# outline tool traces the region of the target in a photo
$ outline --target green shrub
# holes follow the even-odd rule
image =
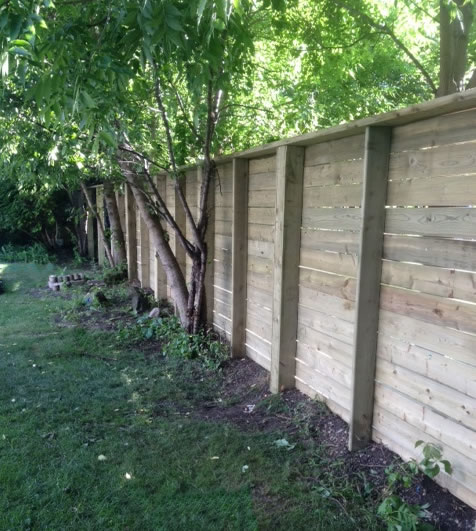
[[[197,359],[209,369],[218,369],[229,357],[229,347],[214,335],[203,331],[195,335],[186,333],[179,321],[175,316],[152,318],[146,316],[138,319],[136,325],[121,330],[118,337],[122,341],[155,340],[160,342],[162,354],[168,357],[178,357],[188,359]]]
[[[41,243],[36,243],[29,246],[15,246],[11,244],[6,244],[0,248],[0,261],[7,262],[20,262],[42,264],[47,264],[53,262],[54,258],[49,255],[45,247]]]
[[[112,267],[108,266],[104,266],[103,270],[102,275],[103,280],[107,286],[111,286],[122,282],[127,279],[127,263],[123,263]]]

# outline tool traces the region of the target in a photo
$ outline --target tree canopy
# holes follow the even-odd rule
[[[465,89],[476,84],[476,41],[473,23],[474,1],[467,0],[146,0],[139,2],[131,0],[3,0],[0,4],[0,138],[0,178],[18,191],[40,186],[43,195],[47,190],[79,188],[80,182],[128,182],[150,227],[156,226],[155,245],[162,262],[172,261],[162,225],[174,231],[195,265],[196,282],[187,286],[178,273],[173,283],[189,302],[184,304],[182,317],[202,312],[201,282],[206,262],[207,201],[216,156]],[[150,177],[160,169],[176,179],[177,192],[193,233],[188,240],[179,229]],[[181,166],[201,162],[204,174],[198,212],[193,216],[183,194]]]

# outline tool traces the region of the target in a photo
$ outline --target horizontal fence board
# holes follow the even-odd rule
[[[313,349],[308,346],[298,342],[296,358],[307,366],[311,370],[315,370],[326,377],[330,378],[343,386],[350,388],[351,384],[351,369],[334,358],[323,352],[317,349]]]
[[[255,334],[248,330],[247,329],[245,336],[245,344],[250,347],[257,352],[259,352],[261,355],[269,360],[271,359],[271,343],[265,339]]]
[[[305,151],[305,166],[312,166],[320,164],[326,164],[334,162],[358,159],[362,159],[364,152],[364,135],[360,134],[344,138],[315,144],[307,147]]]
[[[249,162],[249,174],[250,176],[258,174],[266,173],[275,172],[276,168],[276,159],[275,155],[270,157],[255,159],[251,159]]]
[[[304,359],[305,353],[310,357],[315,356],[322,357],[328,360],[337,362],[341,367],[346,367],[349,372],[352,366],[352,346],[338,338],[313,329],[304,325],[300,324],[298,328],[297,343],[297,350],[300,356]]]
[[[275,225],[275,209],[273,208],[249,207],[248,210],[248,220],[250,224],[269,225]]]
[[[476,367],[476,360],[474,354],[476,351],[476,335],[466,333],[415,319],[406,315],[401,315],[384,310],[380,311],[379,329],[380,333],[388,335],[408,344],[413,344],[448,357]]]
[[[414,459],[421,460],[421,448],[414,448],[415,441],[423,439],[428,442],[438,445],[438,440],[433,438],[400,419],[382,407],[377,406],[374,413],[373,432],[374,439],[382,443],[400,455],[406,460]],[[442,471],[435,479],[436,482],[449,489],[468,503],[476,507],[476,488],[473,476],[464,472],[467,468],[464,456],[448,447],[444,455],[453,465],[453,473],[450,477]]]
[[[268,207],[274,208],[276,201],[276,194],[274,191],[266,190],[256,190],[249,193],[248,207],[263,207],[270,208]]]
[[[448,446],[470,459],[472,459],[476,450],[476,432],[456,422],[432,409],[432,408],[410,398],[387,386],[377,383],[375,391],[376,404],[422,432],[438,440],[440,443]],[[473,471],[476,465],[472,465]]]
[[[232,208],[233,200],[233,196],[232,192],[225,192],[218,190],[217,190],[215,194],[215,205],[218,207],[223,207]]]
[[[269,193],[275,193],[276,189],[276,176],[274,172],[263,173],[251,175],[249,177],[249,185],[248,189],[250,195],[256,191],[266,191]]]
[[[360,208],[303,208],[302,223],[303,227],[314,228],[329,230],[351,230],[356,231],[360,230],[362,213]]]
[[[355,277],[357,274],[358,259],[356,255],[345,254],[315,250],[304,247],[301,247],[300,260],[300,266],[303,268],[309,268],[333,273],[342,275],[346,275]]]
[[[224,236],[231,238],[232,236],[232,226],[231,222],[227,222],[215,220],[215,234],[221,235]]]
[[[473,136],[473,141],[471,142],[440,146],[422,150],[414,151],[398,152],[391,155],[389,168],[390,174],[390,179],[417,179],[427,177],[448,177],[456,175],[469,174],[476,176],[476,144]]]
[[[299,300],[301,305],[313,309],[323,312],[353,323],[355,318],[355,304],[354,302],[313,290],[303,286],[299,286]]]
[[[380,333],[378,340],[378,356],[386,361],[417,373],[429,379],[450,387],[458,391],[471,397],[476,398],[476,366],[472,366],[415,345],[402,342],[385,334]]]
[[[215,313],[223,316],[231,320],[231,304],[215,299],[214,302],[214,311]]]
[[[395,180],[388,183],[387,205],[394,206],[465,206],[476,205],[476,173],[472,175],[466,175],[451,177],[446,176],[423,179]]]
[[[362,192],[362,186],[359,184],[342,184],[344,185],[326,186],[314,186],[306,188],[303,197],[303,208],[329,207],[352,206],[361,206]]]
[[[269,242],[274,242],[274,225],[265,225],[259,224],[249,223],[248,228],[248,241]],[[269,256],[273,256],[272,252]]]
[[[268,371],[270,370],[271,359],[261,352],[256,350],[249,345],[245,343],[245,350],[246,356]]]
[[[352,346],[354,331],[354,323],[347,321],[328,314],[323,306],[319,310],[300,306],[298,313],[298,328],[305,327],[311,330],[298,330],[298,336],[306,343],[312,345],[314,340],[316,346],[321,341],[327,341],[328,337],[315,336],[312,331],[320,332],[347,344],[345,347],[341,345],[342,350],[346,352],[350,352],[348,347]]]
[[[442,236],[460,238],[474,238],[476,234],[476,209],[470,208],[391,208],[387,210],[386,223],[385,229],[387,233],[391,233],[416,234],[428,236]]]
[[[356,297],[356,280],[350,277],[309,269],[301,269],[300,270],[299,284],[308,288],[345,299],[355,301]]]
[[[215,286],[214,293],[214,303],[219,302],[231,305],[232,301],[232,296],[231,292],[228,291],[219,287]]]
[[[225,236],[221,234],[215,234],[215,253],[217,249],[232,251],[232,237],[230,236]]]
[[[406,151],[463,142],[470,140],[474,140],[474,130],[476,130],[476,109],[471,109],[460,112],[448,114],[444,114],[430,119],[422,120],[394,128],[392,136],[392,151],[397,152],[402,151]]]
[[[248,289],[247,294],[247,299],[254,303],[270,310],[272,309],[273,296],[271,291],[267,290],[260,289],[255,287],[252,289]]]
[[[214,276],[214,285],[216,288],[220,288],[226,290],[231,291],[232,287],[232,278],[231,271],[227,274],[226,275],[218,273],[215,269]]]
[[[305,228],[301,228],[301,246],[308,249],[312,249],[320,251],[327,251],[345,254],[352,254],[356,255],[358,253],[360,234],[356,232],[342,231],[316,230]]]
[[[419,237],[392,235],[385,235],[383,256],[388,260],[414,262],[436,267],[453,268],[472,271],[476,271],[476,241],[457,240],[431,237]]]
[[[382,283],[403,288],[420,291],[427,294],[448,298],[453,298],[476,303],[476,273],[408,263],[384,260],[382,270]]]
[[[231,224],[232,220],[232,216],[233,212],[231,208],[227,207],[221,207],[217,206],[214,211],[215,215],[215,221],[218,221],[227,222]]]
[[[304,189],[314,186],[337,185],[353,184],[362,183],[363,179],[363,160],[350,160],[344,161],[336,162],[314,166],[305,166],[304,170],[303,181]]]
[[[257,273],[252,271],[248,271],[247,276],[247,284],[248,288],[256,289],[255,288],[266,291],[272,294],[273,286],[273,278],[269,274],[265,274]]]
[[[332,409],[332,404],[334,403],[344,410],[348,411],[350,403],[350,389],[345,386],[339,384],[335,381],[324,375],[316,370],[312,370],[298,359],[296,361],[296,379],[301,380],[310,387],[314,389],[323,397],[326,404]]]
[[[248,255],[253,256],[264,258],[269,258],[273,257],[274,246],[273,242],[266,241],[248,240]]]
[[[388,362],[380,357],[377,359],[376,376],[376,381],[388,386],[422,403],[427,405],[467,427],[476,431],[476,399],[460,392],[450,387],[429,379],[412,371]]]
[[[383,285],[381,289],[381,308],[399,314],[408,315],[416,319],[445,327],[453,328],[465,332],[476,333],[476,304],[467,303],[462,301],[434,296],[419,292],[391,286]]]
[[[260,274],[268,275],[273,276],[273,263],[272,259],[265,257],[248,256],[247,270],[249,271]]]

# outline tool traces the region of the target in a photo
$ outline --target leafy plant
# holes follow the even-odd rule
[[[102,277],[106,285],[109,286],[119,283],[123,281],[127,278],[127,263],[123,263],[112,267],[104,266],[103,271]]]
[[[378,507],[377,514],[386,522],[388,531],[421,531],[434,529],[430,524],[423,523],[419,520],[428,516],[427,508],[430,506],[427,504],[421,506],[417,505],[411,505],[402,500],[398,495],[386,497]]]
[[[208,369],[217,370],[229,357],[229,347],[210,332],[201,331],[197,334],[189,334],[182,327],[179,320],[174,316],[151,318],[145,316],[138,319],[135,325],[119,331],[118,338],[121,341],[155,340],[160,342],[161,350],[164,356],[188,359],[199,359]]]
[[[430,524],[421,521],[421,519],[426,518],[430,515],[428,511],[429,504],[417,505],[408,504],[396,493],[400,490],[410,488],[420,471],[432,479],[443,469],[450,475],[452,471],[451,463],[443,458],[441,449],[436,445],[419,440],[415,443],[415,447],[423,446],[423,459],[418,462],[414,460],[398,466],[391,465],[385,469],[387,480],[387,485],[385,490],[386,496],[378,507],[377,513],[387,525],[388,531],[422,531],[434,529]]]
[[[440,448],[434,444],[425,442],[421,440],[416,442],[415,447],[423,446],[423,450],[422,448],[424,458],[419,463],[419,467],[428,477],[433,478],[438,475],[442,468],[448,474],[452,474],[452,467],[449,461],[443,458],[442,452]]]
[[[45,247],[41,243],[36,243],[30,246],[15,246],[11,244],[6,244],[0,248],[0,261],[9,262],[18,262],[42,264],[46,264],[50,263],[54,260],[48,253]]]

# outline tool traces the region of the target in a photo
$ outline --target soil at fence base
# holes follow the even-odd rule
[[[281,433],[294,441],[298,439],[301,444],[306,444],[306,438],[316,440],[327,448],[328,456],[334,460],[341,460],[345,471],[349,477],[359,477],[363,483],[363,476],[379,491],[386,485],[385,468],[394,463],[402,463],[398,456],[381,444],[373,443],[363,450],[352,453],[348,451],[348,426],[341,418],[333,414],[297,390],[291,390],[283,393],[282,398],[286,408],[286,413],[271,412],[267,407],[260,407],[260,403],[269,399],[269,387],[268,372],[249,359],[232,360],[225,368],[221,400],[231,402],[230,406],[218,407],[216,403],[199,406],[192,414],[205,420],[229,422],[242,429],[252,431],[263,430]],[[426,476],[422,475],[412,483],[412,487],[399,493],[409,504],[429,504],[432,517],[431,523],[441,530],[448,531],[474,531],[476,523],[476,512]],[[304,419],[310,428],[309,434],[305,437],[296,420],[300,418]],[[309,478],[309,482],[318,484],[319,478]]]

